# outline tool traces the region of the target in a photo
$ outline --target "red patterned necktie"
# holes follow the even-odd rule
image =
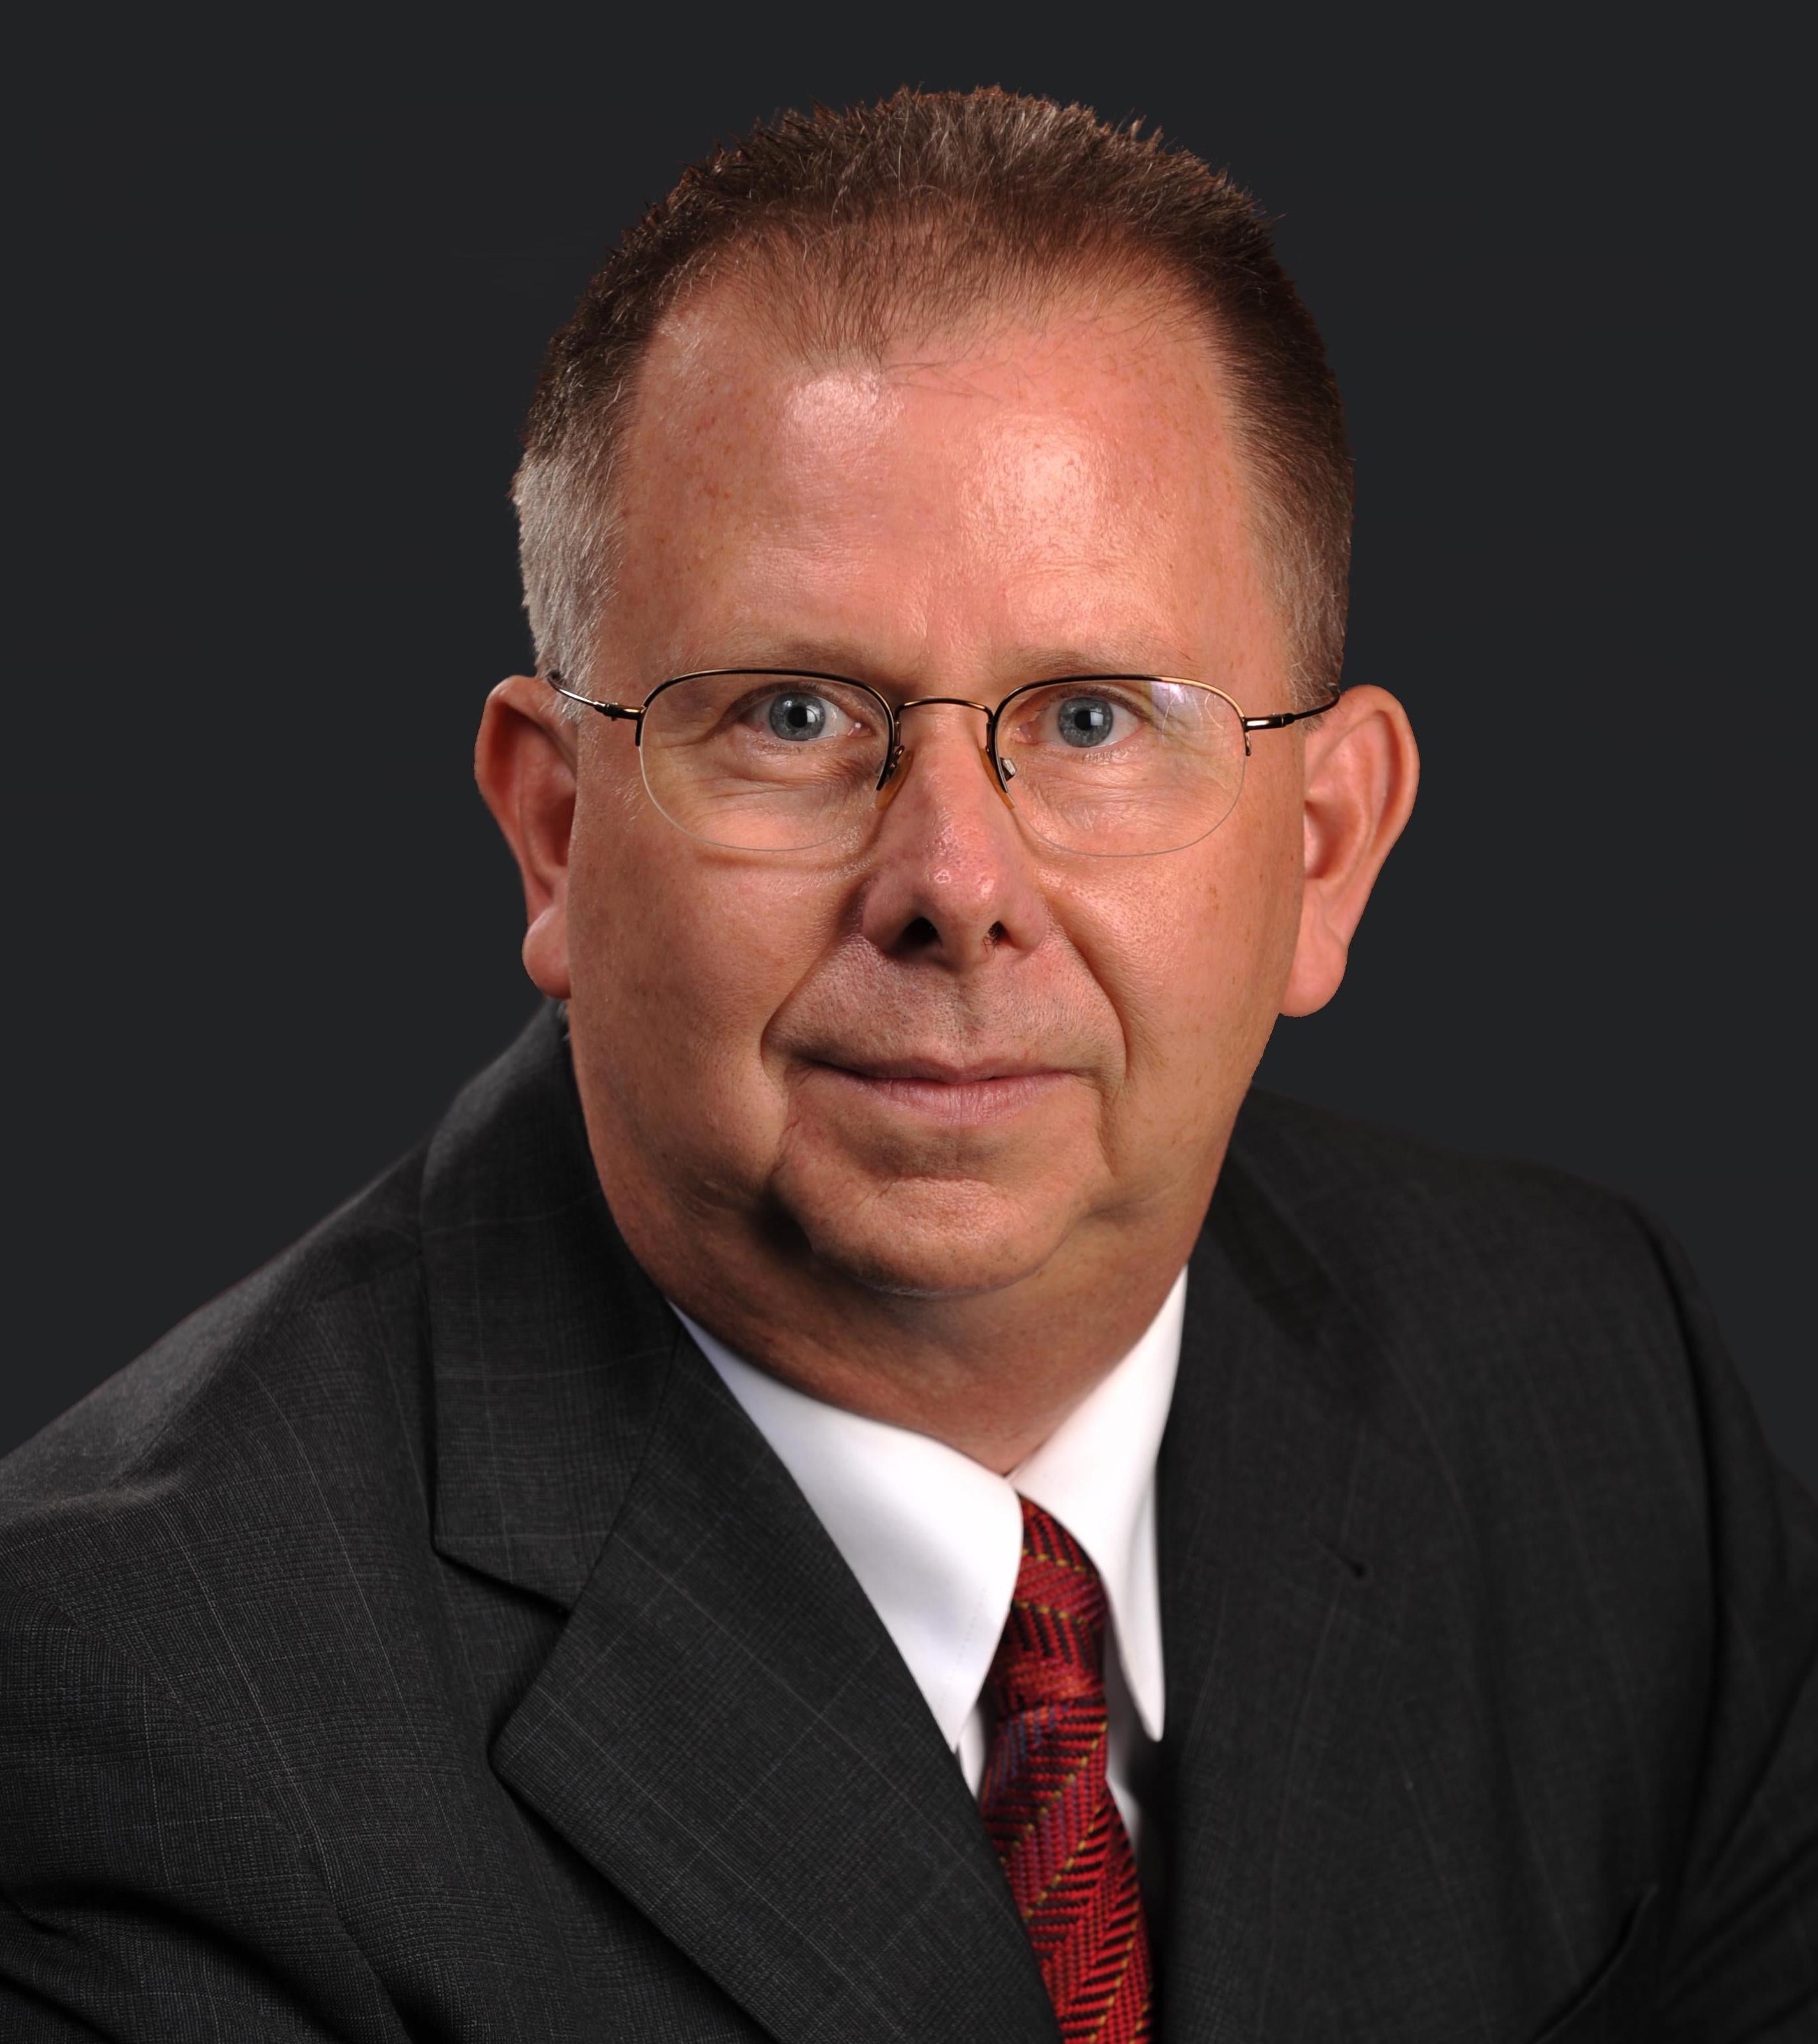
[[[1062,1525],[1025,1498],[1022,1558],[1010,1612],[986,1686],[997,1718],[980,1794],[982,1812],[1035,1949],[1066,2044],[1144,2044],[1151,2037],[1150,1958],[1133,1851],[1106,1777],[1107,1711],[1101,1669],[1106,1603],[1094,1566]]]

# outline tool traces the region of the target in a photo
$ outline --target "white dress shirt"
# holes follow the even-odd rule
[[[980,1787],[990,1724],[982,1690],[1010,1606],[1021,1557],[1020,1495],[1056,1517],[1090,1555],[1105,1587],[1109,1617],[1105,1654],[1110,1786],[1140,1850],[1143,1763],[1163,1733],[1164,1681],[1155,1539],[1155,1462],[1178,1368],[1186,1285],[1184,1269],[1153,1322],[1134,1347],[1044,1443],[1006,1477],[925,1435],[863,1417],[802,1393],[737,1356],[678,1308],[678,1316],[786,1467],[878,1612],[974,1792]]]

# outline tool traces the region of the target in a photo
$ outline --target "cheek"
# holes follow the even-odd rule
[[[1079,919],[1077,942],[1118,1012],[1125,1034],[1128,1085],[1155,1111],[1167,1116],[1189,1097],[1201,1097],[1212,1116],[1234,1109],[1264,1047],[1286,985],[1297,925],[1299,861],[1292,846],[1285,853],[1274,832],[1171,855],[1167,870],[1155,870]]]
[[[824,950],[834,908],[804,877],[714,851],[678,832],[644,805],[629,808],[608,799],[578,828],[569,912],[574,982],[615,1063],[676,1119],[724,1112],[728,1098],[745,1109],[763,1092],[763,1045],[769,1021]]]

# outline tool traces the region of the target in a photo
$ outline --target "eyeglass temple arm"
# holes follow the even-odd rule
[[[1242,728],[1246,732],[1284,728],[1297,721],[1322,714],[1336,706],[1340,698],[1340,692],[1335,690],[1328,700],[1313,708],[1263,716],[1245,716],[1241,718]]]
[[[1251,734],[1255,731],[1277,729],[1323,713],[1336,706],[1339,699],[1339,692],[1335,691],[1328,701],[1311,709],[1260,716],[1240,716],[1240,723],[1243,737],[1244,754],[1247,759],[1251,751]]]
[[[555,693],[567,699],[594,709],[611,720],[640,720],[644,711],[640,708],[598,701],[579,694],[563,686],[563,678],[557,670],[552,670],[544,678]]]

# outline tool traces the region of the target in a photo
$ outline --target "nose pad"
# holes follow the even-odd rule
[[[880,815],[888,809],[905,782],[913,758],[913,750],[899,745],[894,751],[886,763],[876,796],[876,811]]]
[[[888,762],[876,797],[876,813],[880,815],[886,810],[905,782],[914,757],[914,748],[899,746]],[[1017,807],[992,763],[989,748],[982,746],[977,749],[990,785],[1007,808],[1014,814]],[[1015,768],[1006,760],[1004,770],[1005,780],[1014,776]]]

